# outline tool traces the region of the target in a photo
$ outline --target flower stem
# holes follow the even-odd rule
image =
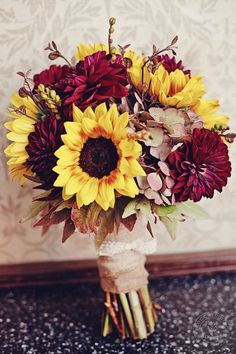
[[[137,292],[135,291],[131,291],[128,295],[133,315],[137,333],[137,338],[139,339],[143,339],[147,338],[147,332],[145,322],[143,315],[142,310]]]
[[[129,304],[126,295],[127,294],[121,293],[120,292],[119,297],[121,302],[126,318],[126,319],[128,323],[132,338],[136,338],[135,327],[133,320],[132,314],[130,309]]]
[[[104,337],[114,332],[116,334],[124,338],[130,337],[138,340],[147,338],[148,335],[154,332],[155,328],[155,324],[157,321],[157,316],[155,308],[152,303],[150,297],[148,287],[146,286],[136,291],[132,291],[128,293],[123,293],[115,294],[107,292],[105,294],[105,303],[104,301],[105,308],[102,326],[102,334]]]

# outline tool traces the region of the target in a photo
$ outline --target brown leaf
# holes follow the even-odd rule
[[[176,43],[178,40],[178,35],[177,35],[172,39],[171,44],[172,45],[176,44]]]
[[[49,42],[48,45],[44,50],[52,50],[51,45]]]
[[[98,204],[94,202],[89,206],[87,215],[86,220],[86,222],[90,231],[95,233],[97,228],[99,225],[100,220],[99,215],[101,213],[102,209]]]
[[[56,50],[54,51],[58,51],[56,43],[54,41],[50,42],[52,43],[52,47]]]
[[[127,44],[126,46],[125,44],[123,48],[126,50],[129,46],[130,47],[131,44]]]
[[[71,213],[72,212],[68,209],[64,209],[62,210],[57,212],[53,212],[51,216],[52,223],[54,224],[58,224],[66,220],[70,217]]]
[[[71,214],[71,218],[74,223],[76,228],[82,233],[88,233],[89,231],[86,221],[88,209],[87,207],[84,207],[78,208],[75,202],[72,207]]]
[[[55,205],[51,206],[53,205],[49,204],[47,209],[44,211],[43,212],[43,216],[32,226],[36,227],[38,226],[42,226],[46,225],[46,226],[54,224],[51,218],[52,214],[55,210],[57,206]]]
[[[75,231],[75,226],[73,221],[69,218],[65,221],[63,232],[62,242],[64,243]]]
[[[133,214],[128,217],[123,219],[123,218],[120,220],[123,225],[131,232],[133,229],[135,225],[137,219],[137,215],[135,214]]]
[[[41,236],[45,236],[48,231],[49,230],[51,225],[45,225],[42,227]]]
[[[24,88],[28,91],[33,91],[34,87],[34,82],[31,78],[25,77]]]
[[[42,183],[42,182],[39,177],[35,176],[31,176],[24,174],[24,177],[33,182],[38,183]]]
[[[97,230],[95,240],[97,249],[98,248],[99,248],[104,240],[108,234],[113,232],[114,228],[115,214],[115,210],[110,208],[106,212],[102,213],[101,212],[99,216],[100,220],[99,226]]]
[[[150,222],[148,221],[146,226],[147,228],[147,229],[153,238],[154,238],[154,236]]]
[[[54,60],[60,57],[60,53],[56,51],[51,53],[48,55],[48,57],[50,60]]]
[[[28,96],[29,94],[28,90],[24,87],[21,87],[18,91],[19,96],[23,98]]]
[[[25,75],[23,72],[22,72],[17,72],[17,75],[22,76],[24,79]]]

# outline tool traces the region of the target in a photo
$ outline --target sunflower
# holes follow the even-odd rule
[[[157,69],[152,76],[151,84],[150,88],[149,93],[158,97],[159,102],[164,105],[173,106],[177,108],[181,108],[190,107],[197,103],[200,98],[205,94],[204,86],[202,82],[202,76],[195,76],[191,77],[187,74],[184,74],[183,70],[177,69],[169,73],[161,64]]]
[[[11,176],[13,180],[18,179],[22,185],[25,180],[24,174],[32,175],[32,171],[24,165],[28,157],[28,154],[25,148],[28,143],[28,137],[30,133],[34,131],[34,125],[35,125],[38,113],[38,108],[30,97],[21,97],[15,92],[12,97],[11,102],[12,108],[10,106],[8,116],[13,120],[9,122],[6,122],[4,126],[10,131],[6,136],[12,143],[5,149],[5,153],[9,159],[7,163],[9,166],[9,171]]]
[[[208,129],[212,129],[216,126],[227,127],[227,123],[229,119],[230,118],[224,115],[217,115],[215,114],[220,107],[219,101],[217,100],[208,100],[200,99],[192,108],[193,111],[198,115],[203,118],[204,127]]]
[[[107,54],[109,51],[108,45],[101,43],[95,43],[87,45],[88,44],[82,43],[78,45],[74,56],[77,61],[79,61],[84,60],[86,56],[91,55],[99,51],[105,51]]]
[[[63,145],[54,153],[58,158],[57,165],[53,170],[59,175],[54,184],[57,187],[63,187],[62,196],[65,201],[75,195],[78,207],[88,205],[94,201],[106,210],[110,207],[114,208],[115,200],[115,191],[122,195],[128,196],[133,198],[140,192],[135,182],[134,177],[139,176],[144,176],[145,172],[139,164],[137,160],[141,152],[141,145],[135,141],[128,139],[126,127],[128,123],[128,113],[124,113],[119,116],[116,105],[112,105],[108,111],[104,103],[97,106],[94,111],[90,106],[83,112],[77,107],[73,105],[73,122],[68,122],[64,123],[66,134],[62,136]]]

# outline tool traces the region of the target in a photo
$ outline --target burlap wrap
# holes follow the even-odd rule
[[[144,267],[146,256],[139,252],[132,250],[126,250],[128,251],[111,256],[100,256],[98,259],[98,266],[100,277],[100,281],[102,289],[107,292],[116,293],[127,293],[134,290],[137,290],[145,286],[148,282],[148,273]]]

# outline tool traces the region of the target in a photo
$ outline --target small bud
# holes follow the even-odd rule
[[[47,100],[48,97],[47,94],[46,94],[42,92],[41,95],[41,97],[45,100]]]
[[[39,84],[38,86],[38,90],[41,92],[44,92],[45,88],[43,84]]]
[[[56,95],[55,99],[56,103],[59,103],[60,102],[60,98],[59,95]]]
[[[55,99],[56,95],[56,91],[55,90],[51,90],[50,93],[51,98]]]
[[[112,26],[109,30],[109,33],[114,33],[115,30]]]
[[[116,23],[116,19],[113,17],[112,16],[109,20],[109,23],[111,26],[115,24]]]

